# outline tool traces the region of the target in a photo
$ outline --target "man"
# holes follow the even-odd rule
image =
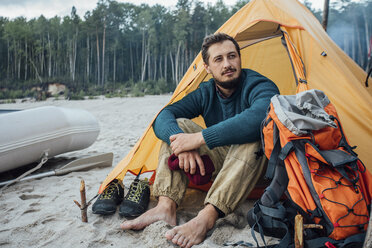
[[[121,229],[141,229],[157,221],[162,220],[175,227],[166,233],[165,238],[182,247],[190,247],[203,241],[208,230],[212,228],[218,218],[230,213],[235,209],[239,202],[245,199],[253,188],[264,169],[264,156],[259,156],[260,146],[260,124],[264,118],[272,96],[279,93],[275,84],[265,77],[254,71],[241,68],[240,48],[236,41],[226,34],[219,33],[205,38],[202,47],[202,55],[206,71],[212,75],[213,79],[201,84],[199,88],[179,101],[166,107],[158,116],[153,125],[155,133],[163,142],[159,155],[159,163],[152,193],[159,199],[157,206],[149,210],[134,220],[124,221],[121,225]],[[205,163],[200,155],[208,155],[214,166],[213,183],[205,198],[205,206],[195,218],[180,226],[176,226],[176,208],[181,202],[188,184],[187,173],[194,175],[198,168],[200,175],[205,176]],[[173,154],[178,158],[180,170],[171,170],[168,166],[168,158]],[[200,115],[203,116],[207,128],[203,129],[189,120]]]

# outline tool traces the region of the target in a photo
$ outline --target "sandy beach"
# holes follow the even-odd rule
[[[117,213],[111,216],[103,217],[92,213],[91,205],[88,209],[88,223],[81,223],[80,211],[72,200],[80,200],[79,188],[81,179],[85,179],[87,200],[95,196],[101,183],[112,169],[128,152],[157,113],[170,99],[170,94],[160,96],[148,96],[136,98],[107,98],[101,97],[97,99],[77,101],[56,100],[51,98],[42,102],[22,101],[12,104],[1,104],[0,109],[26,109],[49,105],[84,109],[90,112],[98,119],[100,126],[100,133],[95,143],[91,146],[83,150],[63,154],[58,156],[64,158],[77,158],[109,152],[114,152],[113,167],[99,168],[81,172],[75,172],[62,176],[54,176],[30,181],[20,182],[5,189],[0,196],[0,209],[3,214],[0,217],[0,247],[175,247],[164,238],[164,233],[172,227],[163,222],[158,222],[153,224],[141,231],[122,231],[119,226],[123,219]],[[245,217],[246,212],[253,203],[248,201],[234,213],[218,221],[214,229],[209,232],[206,240],[196,247],[220,247],[227,241],[238,241],[242,240],[255,244],[251,236]],[[203,200],[205,193],[190,189],[187,193],[184,203],[178,210],[177,224],[182,224],[193,218],[202,207]],[[127,190],[134,177],[129,173],[124,180],[124,184]],[[150,208],[156,204],[156,200],[151,198]],[[142,177],[151,177],[146,174]]]
[[[0,109],[25,109],[49,105],[71,108],[81,108],[90,112],[98,119],[100,126],[100,133],[95,143],[91,146],[83,150],[68,153],[58,156],[64,158],[77,158],[109,152],[114,152],[113,167],[99,168],[81,172],[75,172],[62,176],[54,176],[36,180],[20,182],[5,189],[0,195],[0,247],[176,247],[164,238],[164,233],[172,227],[163,222],[157,222],[140,231],[122,231],[119,226],[123,219],[117,213],[111,216],[103,217],[92,213],[91,205],[88,209],[88,223],[82,223],[80,211],[72,200],[80,200],[79,188],[81,179],[85,180],[88,200],[96,195],[101,182],[112,169],[130,150],[150,122],[157,113],[170,99],[171,95],[149,96],[135,98],[108,98],[101,97],[97,99],[78,101],[71,101],[50,99],[42,102],[27,101],[0,105]],[[215,227],[209,232],[205,241],[193,247],[222,247],[226,241],[235,242],[243,240],[255,246],[255,242],[252,237],[251,230],[247,224],[246,217],[247,210],[255,203],[248,200],[233,213],[217,221]],[[190,189],[187,193],[184,201],[178,210],[177,223],[182,224],[193,218],[202,207],[205,193]],[[127,190],[134,177],[128,173],[124,180],[124,184]],[[156,205],[156,200],[152,197],[150,207]],[[274,243],[274,239],[266,238],[267,243]],[[151,177],[146,174],[142,177]]]

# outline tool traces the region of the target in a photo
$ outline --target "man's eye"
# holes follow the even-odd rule
[[[215,62],[217,62],[221,61],[221,58],[217,58],[216,57]]]
[[[232,59],[236,57],[235,54],[231,54],[230,56],[229,54],[229,58]]]

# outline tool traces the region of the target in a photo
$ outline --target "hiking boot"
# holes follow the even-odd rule
[[[131,183],[129,190],[120,206],[119,211],[119,215],[125,217],[136,217],[140,215],[146,211],[149,203],[150,197],[150,191],[149,182],[146,180],[141,180],[138,178],[139,174],[136,179]]]
[[[118,205],[122,202],[124,193],[124,189],[122,183],[120,182],[116,179],[114,179],[100,195],[99,197],[93,205],[92,208],[94,214],[109,215],[114,214]]]

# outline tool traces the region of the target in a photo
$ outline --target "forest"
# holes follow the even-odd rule
[[[227,5],[221,0],[213,4],[206,4],[197,0],[178,0],[177,5],[172,8],[156,5],[150,6],[146,4],[137,5],[109,0],[99,0],[95,8],[81,16],[77,15],[76,8],[72,6],[70,15],[47,19],[43,15],[29,20],[23,17],[11,19],[0,17],[0,99],[10,99],[36,96],[31,88],[48,83],[59,83],[67,85],[70,97],[105,94],[111,96],[158,94],[173,91],[194,58],[200,50],[203,37],[214,32],[231,16],[249,1],[239,0],[234,6]],[[355,3],[348,0],[331,1],[327,32],[336,43],[355,61],[366,71],[368,67],[368,59],[371,53],[372,17],[372,1],[366,0]],[[322,13],[313,9],[310,2],[305,0],[304,3],[321,22]]]

